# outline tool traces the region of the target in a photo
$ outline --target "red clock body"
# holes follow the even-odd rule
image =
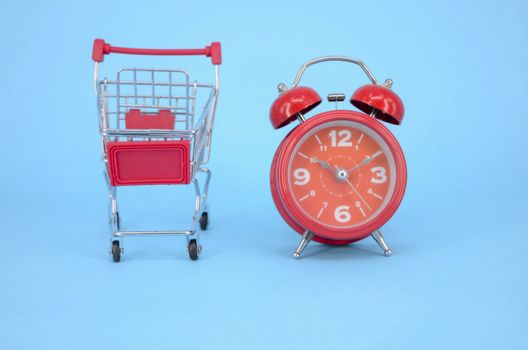
[[[401,147],[391,132],[380,122],[364,113],[347,110],[336,110],[318,114],[300,124],[285,138],[276,151],[270,174],[272,195],[276,206],[282,217],[293,229],[301,234],[308,230],[314,233],[313,240],[326,244],[337,245],[348,244],[366,237],[386,223],[396,211],[402,200],[405,191],[407,175],[405,160]]]

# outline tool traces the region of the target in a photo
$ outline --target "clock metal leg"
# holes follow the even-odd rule
[[[301,257],[300,256],[302,252],[306,246],[310,241],[313,237],[313,233],[311,231],[307,230],[306,230],[303,235],[301,240],[298,246],[293,255],[293,257],[297,259]]]
[[[371,235],[373,238],[377,243],[383,250],[384,251],[384,255],[388,257],[389,256],[393,253],[392,252],[388,246],[383,236],[379,230],[378,230],[371,232]]]

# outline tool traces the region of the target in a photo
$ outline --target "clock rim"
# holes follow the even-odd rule
[[[277,193],[286,211],[295,222],[323,238],[334,240],[358,240],[363,239],[382,226],[393,216],[402,201],[406,186],[407,174],[405,158],[402,150],[395,136],[380,122],[363,113],[349,110],[336,110],[319,113],[297,126],[283,141],[280,151],[277,155],[276,171]],[[329,227],[314,220],[302,211],[299,207],[289,189],[288,182],[288,165],[292,151],[303,136],[317,126],[334,121],[348,121],[360,123],[379,135],[387,144],[394,158],[396,176],[394,190],[392,196],[383,210],[373,219],[357,227],[351,228],[341,228]]]

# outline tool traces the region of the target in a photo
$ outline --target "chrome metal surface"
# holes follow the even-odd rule
[[[346,62],[358,65],[364,72],[371,81],[371,82],[375,84],[379,84],[379,83],[371,72],[365,64],[361,60],[350,57],[342,56],[326,56],[317,58],[308,61],[302,65],[290,88],[294,88],[298,85],[306,69],[310,66],[319,63],[331,61],[339,61]]]
[[[392,252],[388,246],[383,236],[379,230],[378,230],[371,232],[371,235],[373,238],[382,249],[384,251],[384,255],[388,257],[389,256],[393,253]]]
[[[297,114],[296,112],[296,116],[300,123],[306,122],[305,121],[305,119],[302,113],[298,112]]]
[[[287,85],[283,83],[279,83],[277,87],[279,93],[282,93],[288,90]]]
[[[187,236],[196,234],[195,233],[195,231],[191,230],[162,230],[158,231],[116,231],[114,234],[115,237],[133,236],[148,235],[187,235]]]
[[[331,93],[333,94],[328,94],[327,99],[330,102],[341,102],[345,100],[345,94],[339,93]]]
[[[331,94],[328,94],[327,96],[327,100],[330,102],[335,102],[335,108],[337,111],[338,107],[338,102],[341,102],[345,100],[345,94],[339,93],[335,93]]]
[[[345,181],[348,177],[348,172],[346,170],[342,169],[341,169],[336,172],[336,174],[337,180],[341,181]]]
[[[147,129],[136,129],[138,130],[130,129],[126,130],[120,129],[105,129],[100,131],[102,136],[114,137],[121,138],[119,137],[130,138],[169,138],[179,138],[190,139],[195,136],[199,132],[196,130],[169,130]],[[116,141],[116,138],[111,140]]]
[[[293,254],[293,257],[297,259],[300,258],[302,252],[313,237],[313,233],[311,231],[307,230],[306,230],[302,236],[301,240],[297,248]]]

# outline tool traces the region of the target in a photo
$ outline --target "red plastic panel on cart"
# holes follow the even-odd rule
[[[190,142],[187,140],[180,140],[176,141],[139,141],[107,142],[106,145],[108,153],[108,164],[111,184],[115,186],[132,185],[180,184],[186,184],[190,183]]]
[[[168,110],[160,110],[159,113],[143,113],[138,109],[131,109],[126,114],[125,119],[126,129],[174,129],[175,116]]]

